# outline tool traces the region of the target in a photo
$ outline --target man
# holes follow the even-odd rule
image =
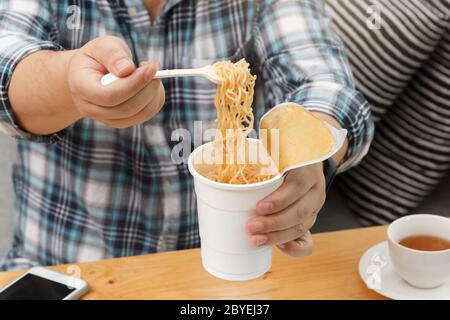
[[[1,269],[68,263],[195,247],[199,246],[196,206],[192,180],[185,164],[173,163],[170,150],[179,142],[171,139],[173,130],[184,128],[193,132],[193,121],[202,121],[205,127],[213,126],[216,115],[213,105],[215,86],[204,79],[193,78],[154,80],[153,76],[161,65],[164,69],[197,67],[221,60],[238,60],[245,57],[258,77],[254,107],[257,119],[277,103],[289,101],[301,104],[332,125],[349,129],[348,141],[333,158],[342,171],[351,167],[365,155],[373,133],[368,103],[355,89],[341,42],[331,34],[321,1],[256,0],[173,0],[77,1],[75,7],[65,1],[2,1],[0,5],[0,129],[19,140],[19,156],[14,168],[17,217],[13,247],[3,262]],[[249,241],[256,246],[275,244],[289,256],[298,257],[311,253],[312,241],[309,232],[325,199],[323,164],[291,171],[281,187],[258,204],[255,217],[248,222]],[[101,76],[110,71],[123,79],[105,87],[100,84]]]

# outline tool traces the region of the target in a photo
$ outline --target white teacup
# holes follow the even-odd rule
[[[450,249],[438,251],[425,251],[412,249],[399,244],[404,238],[412,236],[425,235],[433,236],[448,240],[450,241],[450,219],[440,216],[428,214],[417,214],[403,217],[392,222],[387,230],[390,258],[394,267],[399,275],[407,282],[416,287],[421,288],[432,288],[440,286],[450,279]]]

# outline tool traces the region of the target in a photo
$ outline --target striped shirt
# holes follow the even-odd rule
[[[123,38],[132,50],[136,64],[147,59],[160,61],[163,69],[200,67],[221,60],[235,61],[245,58],[258,78],[254,104],[256,122],[270,107],[285,101],[296,102],[311,110],[324,112],[336,118],[349,133],[349,149],[342,168],[347,169],[357,163],[366,152],[374,133],[368,103],[355,88],[342,43],[329,29],[329,20],[324,12],[323,3],[315,0],[168,0],[158,18],[152,22],[140,0],[16,1],[0,1],[0,131],[18,139],[19,154],[13,172],[17,214],[13,246],[0,266],[2,270],[37,265],[51,265],[198,247],[200,242],[193,184],[185,161],[173,161],[172,150],[179,142],[176,129],[194,133],[194,121],[200,121],[203,130],[214,127],[216,115],[213,103],[216,87],[207,80],[196,78],[165,79],[166,102],[160,114],[143,124],[124,129],[114,129],[86,118],[59,132],[46,136],[33,135],[20,129],[8,96],[8,89],[14,69],[21,60],[37,50],[62,50],[77,49],[96,37],[110,35]]]

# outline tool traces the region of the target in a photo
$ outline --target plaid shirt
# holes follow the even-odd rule
[[[0,4],[0,131],[18,139],[19,154],[13,172],[17,214],[13,246],[0,266],[2,270],[37,265],[51,265],[198,247],[199,238],[193,182],[185,164],[172,161],[171,151],[179,141],[171,133],[177,128],[194,132],[194,120],[202,121],[203,129],[215,126],[216,113],[213,104],[216,86],[206,80],[198,78],[165,79],[166,103],[159,115],[143,124],[124,129],[112,129],[89,119],[81,120],[62,131],[48,136],[37,136],[20,129],[8,96],[8,89],[14,69],[21,60],[37,50],[65,50],[79,48],[94,38],[105,35],[122,37],[132,49],[136,63],[145,60],[159,60],[164,69],[197,67],[226,59],[236,61],[245,57],[258,77],[254,106],[256,121],[272,106],[285,101],[296,102],[312,110],[321,111],[334,116],[349,132],[350,147],[343,168],[348,168],[357,163],[366,152],[373,134],[368,103],[355,88],[342,43],[331,33],[322,2],[315,0],[168,0],[160,16],[152,23],[141,0],[10,1],[2,0]]]

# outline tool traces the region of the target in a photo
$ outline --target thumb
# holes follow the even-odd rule
[[[105,36],[107,37],[102,37],[95,40],[88,46],[88,55],[90,56],[103,66],[111,73],[119,77],[125,77],[131,74],[135,70],[135,66],[133,62],[131,51],[123,40],[119,38],[111,36]]]

